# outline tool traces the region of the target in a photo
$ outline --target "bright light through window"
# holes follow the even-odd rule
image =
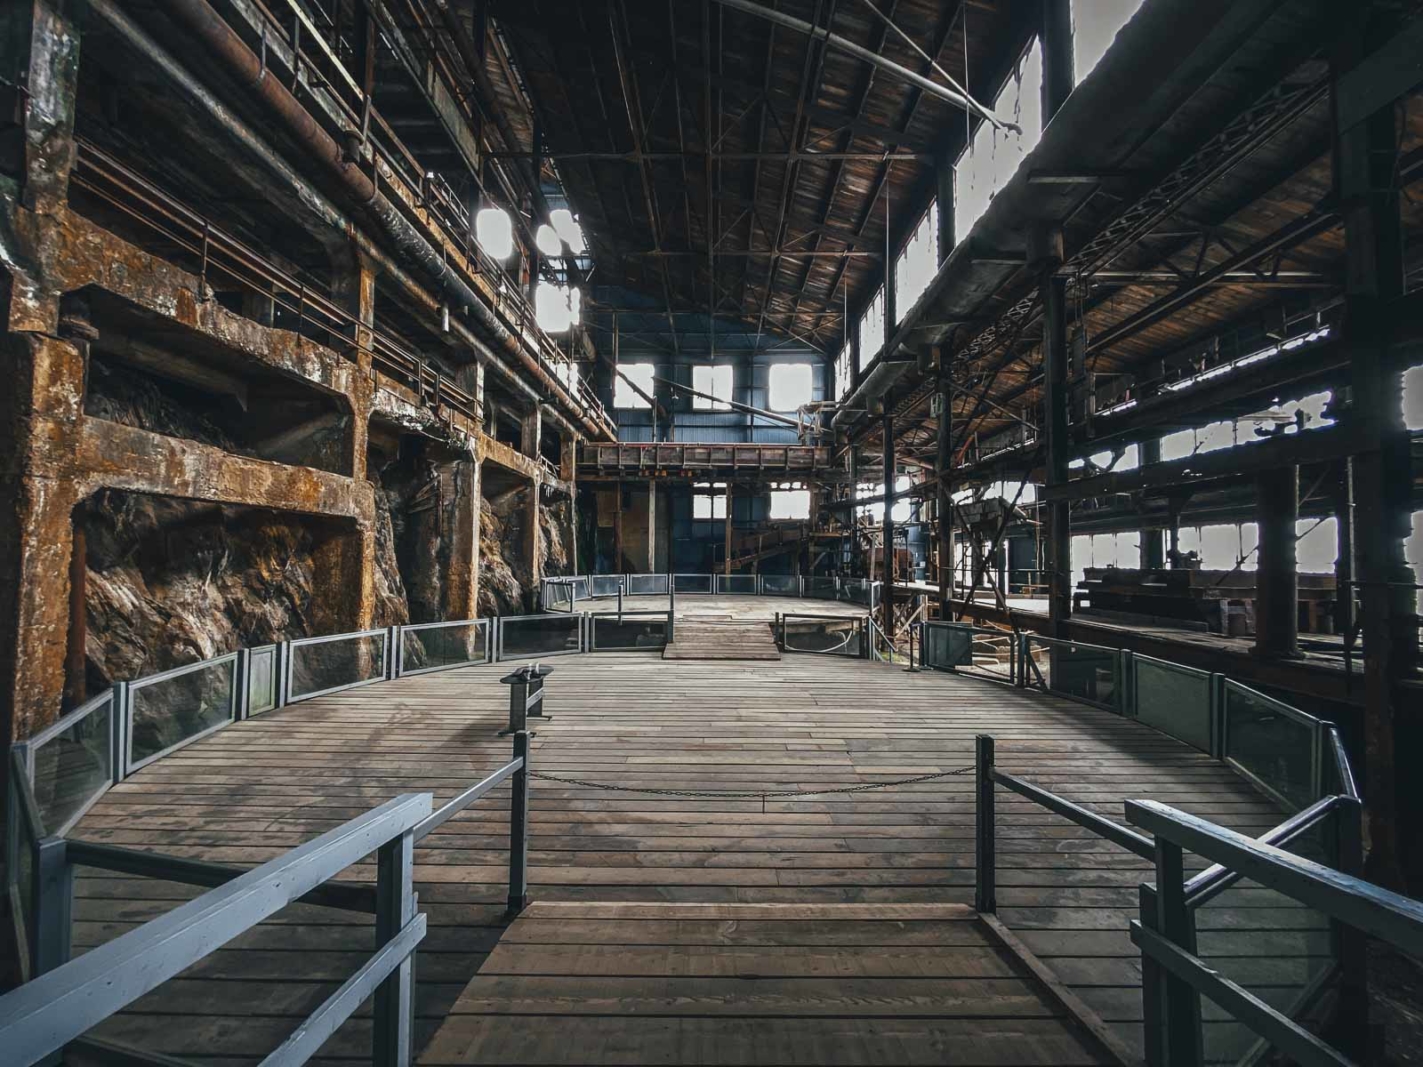
[[[852,351],[850,344],[845,343],[835,361],[836,392],[837,398],[843,398],[849,389],[852,379],[851,359]]]
[[[994,101],[993,110],[996,114],[1010,116],[1022,129],[1021,135],[1005,130],[996,130],[987,122],[980,123],[968,149],[959,159],[957,166],[957,202],[955,218],[955,231],[966,236],[976,221],[986,210],[991,199],[1006,183],[1040,138],[1042,125],[1040,96],[1042,77],[1041,46],[1036,40]]]
[[[501,209],[492,207],[481,209],[476,215],[475,223],[476,231],[476,240],[480,248],[493,259],[500,261],[506,260],[512,255],[514,248],[512,222],[509,215]]]
[[[911,518],[911,503],[908,497],[895,501],[891,514],[892,519],[897,523],[906,522]],[[875,501],[864,506],[859,509],[861,515],[867,515],[876,524],[882,522],[884,511],[884,501]],[[857,498],[882,496],[884,492],[883,484],[865,484],[858,486]],[[895,482],[895,492],[900,493],[909,489],[911,484],[908,476],[899,476]]]
[[[547,224],[541,224],[535,232],[535,243],[539,251],[546,256],[555,257],[563,255],[562,241],[553,227]]]
[[[812,367],[805,363],[772,364],[769,370],[769,408],[774,411],[793,411],[812,401]]]
[[[581,254],[585,252],[587,247],[585,237],[581,226],[571,211],[565,208],[558,208],[550,212],[550,221],[559,238],[566,243],[574,254]]]
[[[733,367],[729,365],[701,365],[692,367],[692,387],[700,393],[710,394],[716,400],[710,400],[702,396],[692,395],[692,406],[694,410],[719,411],[731,410],[728,402],[732,397]]]
[[[885,294],[882,286],[872,299],[860,321],[858,329],[860,356],[860,370],[864,367],[883,346],[885,326]]]
[[[650,397],[654,392],[654,365],[650,363],[620,363],[618,367],[619,374],[615,376],[614,393],[614,407],[625,409],[650,409],[650,403],[629,385],[629,380]]]
[[[538,325],[547,333],[557,333],[565,331],[581,320],[581,292],[575,288],[555,285],[547,282],[540,282],[535,291],[535,312]]]
[[[938,265],[938,207],[935,201],[918,225],[897,260],[895,267],[896,305],[903,316],[927,288],[935,275]]]
[[[1112,43],[1117,34],[1141,6],[1143,0],[1072,0],[1074,71],[1074,84],[1080,83],[1095,67]]]
[[[703,520],[726,519],[726,483],[696,483],[693,487],[693,518]]]
[[[1410,368],[1403,374],[1402,395],[1403,416],[1405,427],[1411,431],[1423,429],[1423,365]]]
[[[810,491],[797,483],[787,486],[778,486],[770,492],[770,519],[775,520],[805,520],[810,518]]]

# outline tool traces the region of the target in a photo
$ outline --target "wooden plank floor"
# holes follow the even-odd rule
[[[663,658],[669,660],[746,660],[777,661],[782,657],[770,624],[765,622],[695,617],[677,621],[674,633],[674,641],[664,649]]]
[[[969,766],[976,732],[995,734],[1000,766],[1119,820],[1125,797],[1152,797],[1254,834],[1279,822],[1282,815],[1225,767],[1145,727],[1078,704],[971,679],[828,657],[791,655],[776,663],[665,661],[648,652],[553,658],[546,703],[553,720],[539,725],[530,762],[536,771],[614,785],[697,790],[812,789],[884,781]],[[971,902],[974,872],[972,778],[969,774],[868,793],[760,800],[679,798],[535,781],[532,806],[531,893],[538,902],[615,903],[935,904]],[[227,729],[147,767],[103,798],[73,832],[78,837],[238,864],[263,862],[401,792],[427,790],[447,798],[507,760],[505,663],[408,678],[318,698]],[[294,906],[107,1023],[106,1032],[145,1047],[224,1067],[258,1060],[363,960],[371,945],[370,924],[344,913]],[[1126,1038],[1140,1040],[1139,962],[1126,930],[1147,865],[1025,801],[999,793],[999,905],[1003,920]],[[507,790],[501,789],[427,839],[416,854],[419,901],[431,922],[418,964],[417,1037],[427,1040],[501,938],[507,839]],[[1259,993],[1284,999],[1315,960],[1324,936],[1310,915],[1258,889],[1243,886],[1212,906],[1200,943]],[[99,944],[193,895],[186,887],[111,876],[80,878],[75,907],[77,948]],[[369,1023],[357,1018],[324,1050],[329,1063],[359,1062],[368,1049]],[[1211,1018],[1206,1029],[1219,1038],[1228,1028]]]
[[[535,903],[509,928],[457,1002],[419,1062],[428,1067],[480,1064],[969,1064],[1112,1064],[963,905],[825,904],[611,904]]]

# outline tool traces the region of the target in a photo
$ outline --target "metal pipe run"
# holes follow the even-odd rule
[[[711,401],[718,404],[725,404],[733,410],[765,418],[798,429],[801,423],[796,419],[739,402],[717,397],[663,377],[653,376],[653,381],[667,386],[672,389]]]
[[[346,162],[341,147],[312,117],[205,0],[159,0],[172,17],[202,41],[242,86],[246,86],[284,125],[288,133],[305,146],[381,227],[400,253],[438,281],[443,292],[452,292],[472,313],[489,335],[549,392],[581,421],[592,437],[602,437],[604,429],[589,418],[575,398],[542,367],[475,292],[355,164]],[[284,162],[274,167],[279,158],[230,111],[221,105],[110,0],[98,0],[91,6],[138,50],[156,62],[228,131],[295,187],[304,202],[313,207],[326,222],[346,232],[364,253],[389,263],[378,247]],[[421,302],[435,300],[426,291]]]

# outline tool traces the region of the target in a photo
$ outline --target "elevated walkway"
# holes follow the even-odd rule
[[[781,654],[770,626],[764,622],[734,621],[729,618],[700,617],[677,622],[674,641],[666,646],[663,652],[663,660],[781,660]]]
[[[482,1064],[925,1064],[958,1063],[1089,1065],[1114,1063],[982,924],[972,909],[960,904],[814,904],[566,903],[534,903],[508,928],[456,1002],[419,1062],[430,1067]]]

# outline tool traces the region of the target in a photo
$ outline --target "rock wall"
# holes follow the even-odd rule
[[[529,567],[520,558],[524,517],[526,513],[526,489],[507,494],[495,501],[485,498],[480,500],[480,578],[478,594],[478,617],[521,614],[525,611],[525,595],[530,583]]]

